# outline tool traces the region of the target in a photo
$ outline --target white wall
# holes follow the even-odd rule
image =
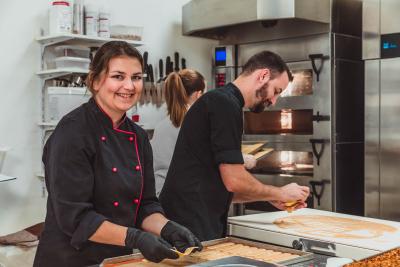
[[[46,198],[42,196],[42,183],[34,174],[41,169],[41,131],[37,124],[41,117],[40,101],[41,97],[40,81],[35,74],[40,65],[40,47],[34,40],[47,22],[47,10],[50,0],[21,1],[1,0],[0,6],[0,147],[7,146],[13,148],[7,153],[2,172],[9,175],[18,176],[17,180],[0,183],[0,235],[10,233],[44,220]],[[186,58],[188,67],[199,70],[209,81],[211,71],[210,56],[211,47],[217,43],[212,41],[181,36],[181,7],[189,0],[114,0],[109,2],[112,24],[140,25],[144,27],[144,40],[145,44],[140,50],[149,52],[149,62],[158,67],[158,60],[174,53],[176,51]],[[151,126],[164,116],[165,108],[157,109],[153,106],[148,105],[138,108],[143,122]]]

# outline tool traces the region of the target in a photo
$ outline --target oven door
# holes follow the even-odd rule
[[[321,68],[318,78],[314,69],[312,60],[293,62],[287,63],[294,77],[293,81],[284,91],[275,106],[267,108],[263,112],[258,114],[245,110],[244,115],[244,134],[243,143],[266,142],[264,149],[274,149],[269,153],[258,160],[256,167],[250,170],[258,179],[264,183],[279,186],[292,182],[312,187],[316,187],[317,195],[322,191],[323,195],[315,199],[314,206],[326,209],[331,208],[330,188],[329,184],[331,179],[331,159],[330,138],[331,128],[330,120],[331,110],[330,59],[323,59],[313,62]],[[323,64],[322,69],[319,64]]]

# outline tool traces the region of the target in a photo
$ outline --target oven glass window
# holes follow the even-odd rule
[[[300,151],[278,151],[274,150],[262,158],[259,159],[255,168],[251,169],[250,171],[255,174],[276,174],[284,176],[313,176],[313,156],[312,152]]]
[[[313,91],[313,72],[310,68],[305,70],[292,70],[293,80],[283,92],[280,97],[286,97],[299,96],[312,95]]]
[[[309,135],[313,134],[313,114],[312,109],[302,110],[282,109],[284,110],[272,111],[265,111],[260,113],[244,112],[244,134],[290,134]]]

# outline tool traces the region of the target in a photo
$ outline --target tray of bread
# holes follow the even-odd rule
[[[313,258],[313,253],[305,252],[284,247],[276,246],[264,243],[246,240],[240,238],[228,237],[220,239],[203,242],[204,247],[201,252],[195,252],[189,255],[181,257],[176,260],[171,260],[167,259],[157,264],[145,260],[140,253],[115,258],[105,259],[100,266],[105,267],[131,267],[135,266],[140,267],[148,267],[159,266],[163,267],[174,266],[188,266],[210,261],[222,259],[227,257],[238,256],[258,261],[287,265],[309,260]]]
[[[390,250],[358,261],[348,264],[347,264],[343,267],[396,267],[400,266],[400,248],[396,248],[391,250]]]

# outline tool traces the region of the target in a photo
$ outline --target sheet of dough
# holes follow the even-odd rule
[[[338,243],[340,244],[353,246],[380,251],[385,251],[400,245],[400,222],[389,221],[337,213],[307,208],[294,211],[290,215],[285,211],[273,212],[233,217],[229,217],[228,221],[235,224],[286,234],[302,237],[307,237],[319,240]]]

